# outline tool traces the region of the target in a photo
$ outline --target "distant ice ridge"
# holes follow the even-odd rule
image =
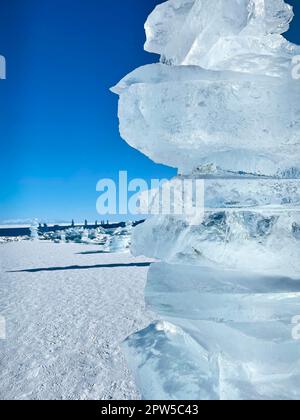
[[[117,253],[128,252],[131,244],[132,228],[132,223],[128,222],[124,228],[108,229],[99,228],[94,229],[78,228],[69,229],[61,232],[57,232],[54,236],[50,234],[50,238],[58,241],[62,241],[82,243],[99,246],[99,250],[108,253]],[[49,235],[46,235],[45,238],[46,240]]]
[[[30,228],[32,240],[51,241],[58,243],[78,243],[98,246],[99,251],[110,253],[118,253],[129,252],[131,242],[133,226],[133,222],[127,222],[125,227],[106,229],[99,227],[92,229],[81,227],[68,228],[63,230],[50,231],[43,234],[39,232],[39,225],[37,221],[35,221]],[[14,241],[28,240],[28,237],[14,237],[10,238],[4,237],[0,237],[0,243],[5,244]]]
[[[288,28],[293,16],[292,8],[282,0],[169,0],[158,6],[146,21],[146,50],[161,55],[161,62],[136,69],[111,90],[120,96],[119,105],[120,133],[126,141],[156,162],[178,168],[178,176],[169,183],[177,193],[178,180],[200,179],[204,181],[204,217],[202,222],[190,223],[185,217],[169,214],[153,216],[133,231],[132,253],[162,260],[150,268],[145,296],[148,306],[157,314],[160,321],[127,339],[124,345],[129,364],[135,373],[137,382],[145,399],[202,399],[216,400],[251,399],[300,399],[300,345],[293,337],[292,319],[300,312],[300,83],[292,78],[292,58],[300,53],[300,47],[289,43],[282,35]],[[152,206],[159,198],[158,193],[153,199]]]

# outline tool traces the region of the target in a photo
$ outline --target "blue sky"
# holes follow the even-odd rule
[[[38,217],[42,220],[99,219],[95,206],[98,195],[95,188],[98,180],[107,177],[116,178],[119,170],[128,170],[130,178],[169,178],[175,174],[175,170],[155,164],[125,143],[119,136],[117,114],[117,97],[108,90],[126,74],[138,66],[157,61],[158,57],[142,51],[145,38],[143,26],[147,16],[162,0],[0,0],[0,54],[7,58],[7,80],[0,82],[0,221]],[[289,3],[295,6],[296,17],[287,36],[292,41],[300,44],[300,0],[290,0]]]

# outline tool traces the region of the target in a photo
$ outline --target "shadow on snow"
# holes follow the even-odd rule
[[[143,263],[132,263],[124,264],[120,263],[112,264],[103,264],[95,265],[83,266],[73,265],[75,266],[57,267],[37,268],[20,270],[12,271],[8,271],[8,273],[28,273],[47,272],[56,271],[77,270],[97,269],[100,268],[110,268],[143,267],[148,267],[152,264],[149,262],[145,262]]]

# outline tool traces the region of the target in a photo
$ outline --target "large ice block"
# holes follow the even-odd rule
[[[298,52],[299,48],[285,40],[281,35],[288,30],[289,24],[293,17],[292,8],[282,0],[170,0],[158,6],[149,17],[145,26],[147,38],[145,49],[150,52],[161,54],[163,62],[175,65],[195,65],[209,69],[215,69],[243,71],[255,74],[264,74],[279,75],[287,71],[292,55]]]
[[[243,173],[273,176],[281,176],[295,169],[299,172],[300,164],[300,83],[290,78],[257,77],[239,73],[206,71],[197,67],[185,66],[176,67],[157,64],[136,70],[120,82],[113,90],[120,95],[119,112],[121,135],[131,146],[139,150],[156,162],[179,168],[180,173],[189,173],[197,168],[204,173],[207,167],[213,168],[212,172],[221,171],[231,173]]]
[[[218,400],[218,366],[216,361],[210,359],[208,352],[180,328],[166,322],[156,322],[144,330],[128,338],[123,345],[129,365],[135,373],[136,380],[143,398],[147,400],[189,400],[193,399],[210,400]]]
[[[300,311],[300,282],[284,277],[255,275],[240,271],[222,270],[185,265],[171,265],[162,263],[151,266],[146,293],[146,301],[149,307],[167,322],[159,323],[159,327],[152,326],[127,340],[125,348],[131,367],[137,372],[144,398],[155,399],[185,398],[188,394],[193,399],[243,400],[248,399],[262,400],[269,399],[300,399],[300,346],[291,336],[291,318]],[[194,350],[198,357],[193,354]]]
[[[299,277],[300,243],[300,179],[280,179],[248,178],[243,177],[228,179],[207,178],[203,180],[204,192],[204,203],[203,220],[193,223],[184,215],[157,215],[149,217],[147,221],[136,228],[133,234],[132,252],[136,255],[144,255],[170,262],[189,262],[193,264],[216,265],[234,269],[246,269],[250,272],[263,272],[284,274],[294,277]],[[150,210],[159,208],[161,197],[159,190],[155,193],[151,191],[151,203]],[[195,177],[178,177],[169,183],[178,189],[178,181],[184,182]]]
[[[299,244],[300,234],[300,213],[294,211],[275,215],[267,211],[257,213],[251,210],[230,212],[226,210],[206,214],[203,223],[198,226],[192,226],[188,224],[178,216],[154,216],[148,219],[144,226],[138,226],[134,233],[132,251],[134,255],[144,255],[170,262],[190,262],[190,264],[205,265],[236,269],[244,269],[250,272],[267,272],[275,274],[285,274],[295,278],[299,278],[300,248]]]

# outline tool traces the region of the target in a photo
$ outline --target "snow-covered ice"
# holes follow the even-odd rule
[[[0,399],[130,399],[139,398],[139,394],[132,376],[128,369],[119,345],[130,334],[144,327],[154,318],[145,308],[143,296],[149,259],[131,257],[129,253],[111,254],[101,252],[97,245],[65,244],[57,244],[41,241],[26,241],[0,245],[0,315],[6,319],[6,340],[0,340]]]

